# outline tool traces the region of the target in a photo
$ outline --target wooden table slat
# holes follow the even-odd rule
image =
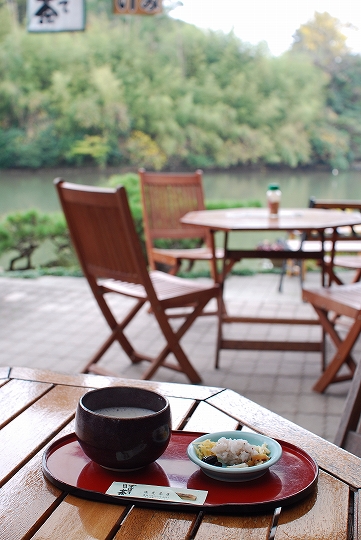
[[[84,388],[57,386],[51,390],[8,424],[0,432],[0,446],[1,450],[0,471],[0,485],[24,463],[30,459],[44,444],[72,419],[79,399],[85,392]]]
[[[168,397],[171,408],[172,425],[172,429],[175,430],[181,429],[187,418],[190,414],[196,404],[195,400]]]
[[[320,471],[318,482],[317,490],[304,501],[297,505],[282,510],[278,523],[276,536],[276,540],[305,540],[326,539],[333,538],[339,540],[347,540],[348,535],[349,490],[347,485],[324,472]]]
[[[238,421],[225,414],[218,409],[206,403],[202,402],[199,404],[184,428],[188,431],[194,431],[202,433],[207,433],[228,430],[236,430],[239,424]]]
[[[7,379],[9,377],[10,371],[10,367],[6,366],[0,366],[0,379]]]
[[[110,504],[83,499],[69,495],[61,503],[55,510],[48,519],[32,537],[32,540],[82,540],[105,539],[112,538],[118,528],[118,525],[126,509],[124,506]]]
[[[11,368],[10,377],[18,379],[34,380],[44,382],[49,382],[55,384],[84,387],[89,389],[94,388],[100,388],[110,386],[128,386],[144,388],[162,393],[163,395],[184,398],[200,400],[204,400],[222,391],[223,388],[186,384],[178,384],[162,382],[130,379],[125,379],[114,377],[108,377],[100,375],[86,374],[69,375],[45,370],[40,370],[21,367]]]
[[[12,418],[18,414],[44,394],[53,386],[48,383],[41,383],[18,380],[11,380],[0,387],[0,428]]]
[[[24,537],[28,531],[35,531],[57,505],[59,500],[63,495],[61,491],[45,478],[42,472],[42,460],[44,449],[42,449],[1,487],[0,508],[0,540],[17,540]],[[71,421],[51,442],[74,431],[74,425]],[[18,511],[20,507],[23,511]]]
[[[268,540],[270,527],[272,522],[272,516],[266,514],[254,516],[234,516],[206,515],[203,519],[196,536],[196,540]]]
[[[196,518],[196,514],[193,512],[188,513],[182,512],[154,510],[142,508],[133,508],[122,524],[120,529],[113,540],[145,540],[149,539],[156,540],[186,540]]]

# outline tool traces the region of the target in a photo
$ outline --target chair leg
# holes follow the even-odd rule
[[[190,327],[194,321],[201,313],[203,309],[210,299],[205,297],[195,307],[193,311],[186,316],[185,320],[179,329],[175,332],[171,327],[167,316],[164,310],[155,310],[154,312],[161,330],[167,342],[167,344],[160,353],[157,358],[151,361],[151,365],[143,375],[142,379],[148,379],[152,377],[159,367],[163,366],[183,372],[190,380],[194,384],[201,383],[201,378],[190,362],[183,350],[180,344],[180,340],[185,333]],[[173,353],[180,366],[176,366],[165,362],[165,358],[171,353]]]
[[[286,272],[287,262],[287,261],[285,258],[282,262],[280,278],[279,286],[278,291],[281,292],[282,292],[283,279]]]
[[[353,380],[348,394],[346,400],[343,413],[339,425],[338,430],[335,437],[334,444],[343,448],[345,444],[348,432],[357,430],[360,417],[361,397],[361,361],[358,365],[354,374]]]
[[[358,269],[352,281],[352,283],[356,283],[360,281],[361,277],[361,269]]]
[[[351,379],[357,366],[350,355],[350,352],[361,331],[361,321],[356,320],[353,324],[346,338],[342,341],[335,329],[334,326],[327,317],[327,312],[318,308],[315,308],[319,316],[322,326],[334,342],[337,348],[337,351],[333,358],[321,376],[313,387],[314,391],[322,393],[326,389],[328,385],[334,382]],[[348,375],[336,377],[339,370],[344,363],[347,363],[350,369],[350,374]]]
[[[221,293],[218,299],[217,298],[218,308],[218,318],[217,333],[216,350],[215,365],[215,369],[219,369],[220,352],[222,341],[222,325],[223,315],[227,315],[227,314],[224,310],[224,305],[223,296]]]
[[[98,292],[94,295],[101,310],[106,320],[112,331],[110,336],[106,340],[85,366],[82,371],[84,374],[88,372],[93,364],[96,364],[109,348],[114,341],[118,341],[124,351],[133,363],[139,362],[140,360],[134,349],[126,337],[123,332],[125,328],[138,312],[144,304],[145,300],[138,300],[136,304],[124,318],[121,322],[117,322],[102,294]]]

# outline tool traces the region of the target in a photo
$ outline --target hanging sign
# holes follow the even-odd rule
[[[162,0],[113,0],[113,13],[118,14],[128,14],[147,15],[151,15],[163,12],[162,11]]]
[[[27,14],[28,24],[27,28],[29,32],[51,32],[74,31],[80,31],[85,29],[85,0],[27,0]]]

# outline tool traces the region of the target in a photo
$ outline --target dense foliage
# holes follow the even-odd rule
[[[0,167],[38,167],[89,163],[140,166],[151,169],[202,168],[225,168],[249,164],[284,165],[291,167],[324,163],[337,168],[346,168],[353,159],[361,159],[361,129],[358,121],[361,107],[361,57],[351,55],[345,46],[337,48],[337,59],[329,71],[328,45],[344,39],[336,23],[331,21],[332,39],[325,42],[325,56],[312,56],[314,43],[308,35],[316,36],[319,26],[300,27],[292,51],[276,58],[271,57],[265,48],[248,46],[233,35],[204,31],[164,15],[153,17],[113,17],[104,13],[89,12],[87,29],[84,33],[28,34],[22,25],[11,20],[6,6],[0,9]],[[318,24],[328,27],[330,16]]]

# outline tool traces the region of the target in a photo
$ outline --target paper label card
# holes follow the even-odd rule
[[[51,32],[74,31],[80,31],[85,29],[85,4],[84,0],[27,0],[27,16],[28,24],[27,28],[29,32]]]
[[[150,499],[162,501],[173,502],[186,503],[190,504],[201,505],[205,502],[208,492],[201,490],[194,490],[179,488],[171,488],[167,486],[160,486],[119,482],[113,482],[106,492],[106,494],[115,496],[128,498],[128,497],[144,499]]]

